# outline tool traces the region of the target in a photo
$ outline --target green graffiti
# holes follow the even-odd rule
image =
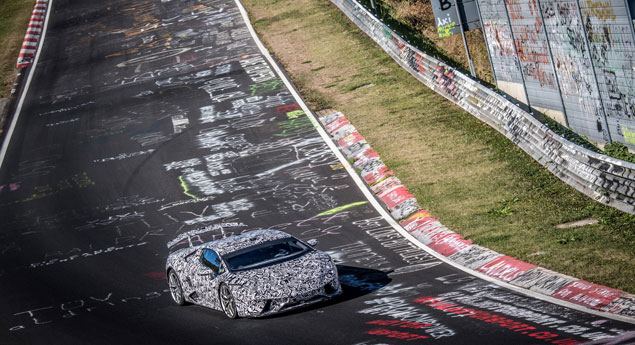
[[[180,183],[181,188],[183,189],[183,193],[189,197],[195,200],[197,200],[199,199],[196,195],[192,194],[187,183],[184,179],[183,176],[179,176],[178,178]]]
[[[279,127],[282,132],[274,134],[275,137],[287,137],[300,134],[314,130],[313,124],[307,116],[301,116],[306,114],[301,110],[295,110],[297,111],[288,112],[287,115],[288,119],[280,123]]]
[[[302,110],[294,110],[296,111],[287,112],[286,114],[289,119],[294,119],[300,117],[301,115],[305,115],[304,111]]]
[[[442,25],[437,26],[437,30],[439,37],[443,38],[448,37],[453,35],[453,32],[456,27],[456,23],[452,22]]]
[[[383,33],[386,39],[387,38],[392,38],[392,34],[390,30],[388,28],[384,27],[383,28]]]
[[[355,202],[345,205],[334,208],[323,212],[317,215],[318,216],[324,216],[333,215],[346,210],[359,206],[364,205],[368,203],[367,201],[358,201],[360,202]]]
[[[279,79],[274,79],[267,81],[258,83],[250,85],[251,95],[253,96],[257,94],[260,94],[277,90],[283,85],[282,81]]]

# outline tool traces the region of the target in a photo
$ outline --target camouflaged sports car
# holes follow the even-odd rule
[[[286,233],[275,230],[254,230],[236,236],[232,236],[194,246],[188,236],[190,246],[176,250],[168,255],[166,269],[171,294],[175,302],[180,305],[191,303],[223,311],[228,318],[266,316],[330,298],[342,293],[336,268],[328,254],[320,251]],[[168,247],[179,241],[177,237]]]

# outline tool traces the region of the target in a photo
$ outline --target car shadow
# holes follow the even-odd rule
[[[275,314],[256,318],[259,319],[273,319],[277,318],[305,312],[321,308],[357,298],[374,292],[389,284],[392,280],[387,274],[391,272],[385,272],[369,268],[355,267],[344,265],[336,265],[338,272],[339,279],[342,289],[342,293],[334,298],[311,304]]]

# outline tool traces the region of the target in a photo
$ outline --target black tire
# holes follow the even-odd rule
[[[168,272],[168,283],[171,295],[175,303],[181,306],[185,305],[186,303],[183,292],[182,286],[180,280],[178,276],[174,270],[170,269]]]
[[[231,319],[237,319],[238,315],[236,308],[234,299],[230,289],[226,284],[221,284],[219,288],[219,300],[221,304],[222,309],[227,317]]]

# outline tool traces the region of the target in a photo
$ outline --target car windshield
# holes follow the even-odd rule
[[[251,269],[273,264],[289,259],[297,257],[310,250],[308,246],[294,238],[286,238],[268,242],[252,247],[246,248],[236,252],[224,256],[227,266],[230,271],[237,271]]]

